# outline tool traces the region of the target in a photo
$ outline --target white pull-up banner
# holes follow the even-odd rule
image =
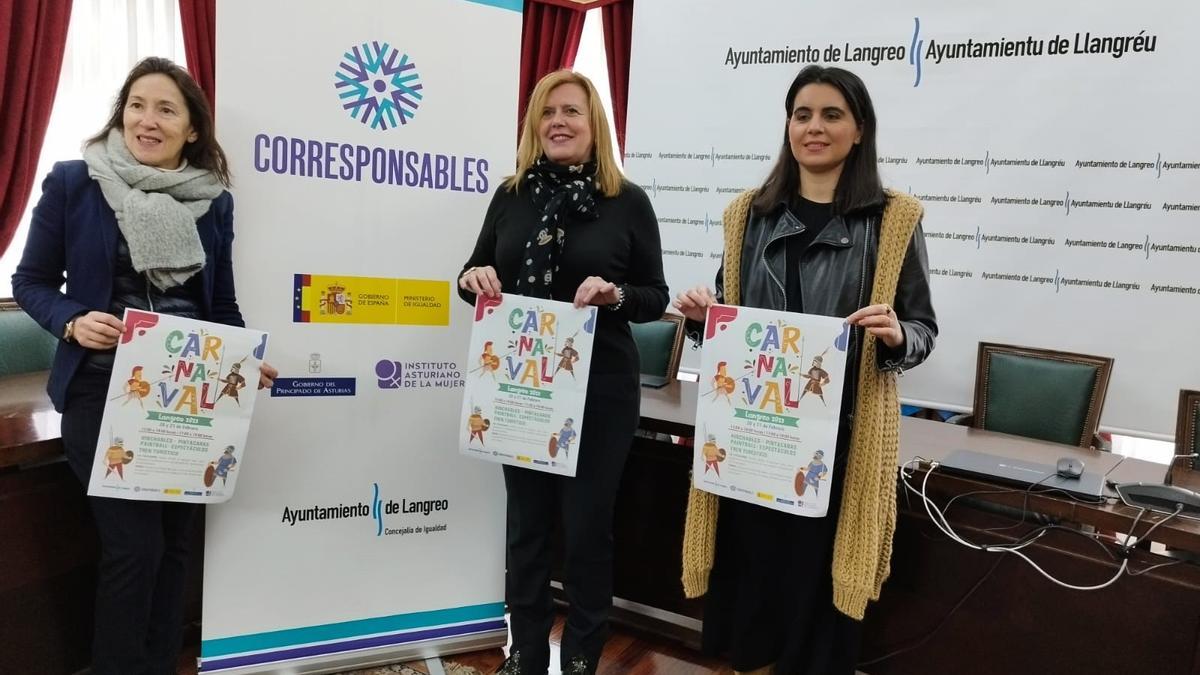
[[[504,488],[499,466],[462,457],[457,448],[471,309],[454,294],[453,280],[473,246],[492,192],[514,164],[521,0],[424,0],[332,3],[315,0],[219,2],[217,20],[217,133],[232,165],[235,202],[235,267],[238,297],[248,323],[272,334],[269,362],[281,371],[270,397],[259,400],[235,499],[208,511],[201,658],[202,672],[308,671],[338,669],[504,644]]]

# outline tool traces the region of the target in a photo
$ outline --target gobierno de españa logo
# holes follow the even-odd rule
[[[385,130],[406,124],[413,118],[423,97],[419,74],[408,54],[403,54],[386,42],[373,41],[353,47],[345,53],[335,75],[335,88],[344,108],[352,118],[374,129]]]

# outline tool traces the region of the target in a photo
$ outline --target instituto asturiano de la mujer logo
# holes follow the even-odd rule
[[[353,47],[345,53],[335,75],[335,88],[342,105],[352,118],[374,129],[385,130],[406,124],[413,119],[423,97],[419,74],[409,55],[401,52],[386,42],[373,41]]]

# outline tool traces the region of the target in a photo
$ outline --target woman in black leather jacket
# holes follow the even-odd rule
[[[927,255],[915,199],[883,190],[877,168],[874,110],[863,82],[843,69],[808,66],[792,82],[785,99],[786,120],[782,148],[772,172],[759,189],[739,196],[726,212],[727,251],[713,291],[703,285],[681,293],[673,304],[687,317],[693,330],[701,326],[709,305],[726,302],[727,270],[737,274],[734,302],[744,306],[847,318],[853,329],[845,382],[858,384],[861,367],[897,372],[918,365],[931,353],[938,330],[930,297]],[[870,492],[847,474],[858,387],[845,387],[828,515],[820,518],[799,517],[732,499],[720,499],[714,566],[709,576],[703,642],[708,653],[727,655],[738,672],[802,674],[854,673],[866,593],[855,599],[841,587],[851,555],[834,556],[837,529],[859,530],[839,519],[844,494]],[[904,250],[893,302],[870,303],[882,247],[881,220],[893,202],[912,214],[912,234]],[[870,523],[885,541],[868,565],[885,575],[890,552],[891,524]],[[895,484],[873,489],[881,511],[894,508]],[[867,336],[873,336],[874,364],[862,364]],[[729,243],[732,228],[743,228],[740,249]]]

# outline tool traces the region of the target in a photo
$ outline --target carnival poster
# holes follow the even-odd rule
[[[125,310],[125,329],[117,348],[89,486],[88,495],[140,500],[214,503],[225,502],[233,495],[254,407],[261,364],[268,336],[260,331],[135,310]]]
[[[838,459],[835,454],[846,368],[846,355],[851,329],[843,319],[716,304],[710,308],[705,327],[697,407],[693,478],[697,489],[798,515],[818,517],[826,515],[834,466]]]
[[[568,476],[575,476],[583,424],[583,418],[597,313],[595,306],[578,309],[569,303],[504,294],[498,298],[479,297],[475,309],[459,436],[461,453],[471,457]]]

